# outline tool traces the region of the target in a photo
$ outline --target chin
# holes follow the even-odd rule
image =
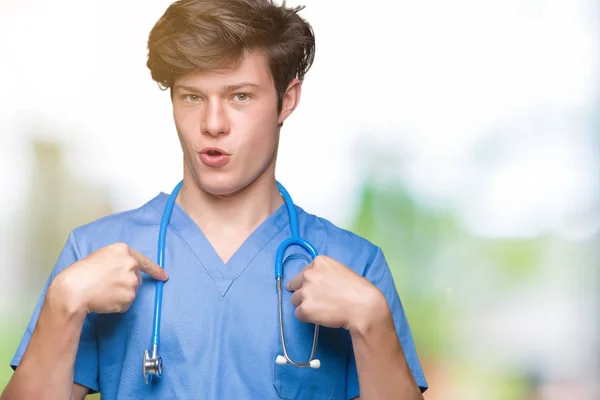
[[[198,184],[202,190],[211,195],[221,197],[230,197],[234,195],[246,187],[247,185],[242,182],[231,177],[209,177],[199,178]]]

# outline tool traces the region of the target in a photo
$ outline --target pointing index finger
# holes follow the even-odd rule
[[[154,278],[158,280],[165,281],[168,279],[168,275],[166,271],[161,267],[145,256],[134,249],[129,248],[130,255],[136,259],[140,270],[148,274]]]

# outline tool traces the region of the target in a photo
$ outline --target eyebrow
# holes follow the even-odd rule
[[[222,90],[226,91],[227,92],[238,90],[242,88],[247,87],[257,88],[260,86],[256,84],[251,82],[244,82],[240,83],[231,85],[226,85],[222,86]]]
[[[251,82],[243,82],[235,84],[221,86],[221,91],[229,92],[241,89],[241,88],[248,87],[258,88],[260,86]],[[181,89],[192,92],[197,93],[202,91],[196,87],[178,84],[174,87],[177,89]]]

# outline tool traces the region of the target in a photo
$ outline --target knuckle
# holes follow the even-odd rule
[[[127,305],[130,305],[134,301],[136,297],[136,293],[135,290],[130,290],[125,296],[125,300]]]
[[[120,254],[128,252],[129,247],[125,243],[121,242],[117,242],[110,245],[110,248],[113,250],[118,254]]]
[[[127,281],[129,287],[137,287],[139,283],[139,280],[136,274],[132,274],[128,279],[128,283]]]
[[[307,320],[306,306],[303,304],[299,306],[298,306],[294,312],[296,318],[303,322],[306,322]]]
[[[312,270],[307,268],[302,271],[302,279],[305,280],[310,277],[310,275],[309,271]]]
[[[323,255],[320,255],[320,254],[316,256],[313,261],[314,266],[317,266],[323,263],[324,261]]]
[[[135,258],[131,256],[127,255],[124,259],[123,263],[124,267],[128,269],[129,270],[135,270],[137,267],[137,262]]]
[[[309,282],[313,280],[315,275],[315,270],[312,268],[308,268],[303,271],[303,280]]]

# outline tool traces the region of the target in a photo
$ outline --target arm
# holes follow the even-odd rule
[[[73,394],[71,399],[74,400],[84,400],[87,395],[89,391],[89,389],[74,382],[73,387]]]
[[[81,400],[87,395],[88,387],[98,391],[97,350],[95,332],[95,314],[125,312],[132,303],[142,282],[141,272],[147,273],[156,279],[167,280],[167,274],[163,269],[141,254],[125,245],[118,243],[100,249],[81,260],[75,261],[78,257],[70,247],[62,252],[58,265],[55,269],[45,292],[42,296],[28,329],[32,333],[30,337],[26,333],[12,365],[18,365],[9,383],[2,394],[0,400],[33,399]]]
[[[82,399],[87,395],[88,389],[84,387],[73,383],[74,365],[82,329],[86,314],[70,304],[65,299],[55,282],[49,288],[36,325],[28,346],[19,365],[1,396],[0,400],[13,400],[27,398],[43,399],[47,398],[58,399]]]
[[[422,399],[421,391],[427,389],[427,384],[422,374],[407,321],[389,269],[381,251],[378,251],[363,277],[345,265],[329,257],[319,256],[288,283],[287,289],[293,292],[290,301],[296,308],[295,315],[299,320],[334,328],[340,327],[348,330],[352,341],[352,353],[348,361],[347,384],[348,395],[355,398],[359,393],[362,400],[381,399],[394,399],[409,400]]]
[[[402,347],[398,339],[391,312],[383,295],[378,292],[374,292],[370,300],[365,301],[364,308],[368,312],[349,327],[352,340],[358,374],[361,395],[360,399],[397,399],[399,393],[403,393],[406,400],[422,400],[423,398],[411,371],[406,361]],[[360,311],[354,315],[361,316]]]

